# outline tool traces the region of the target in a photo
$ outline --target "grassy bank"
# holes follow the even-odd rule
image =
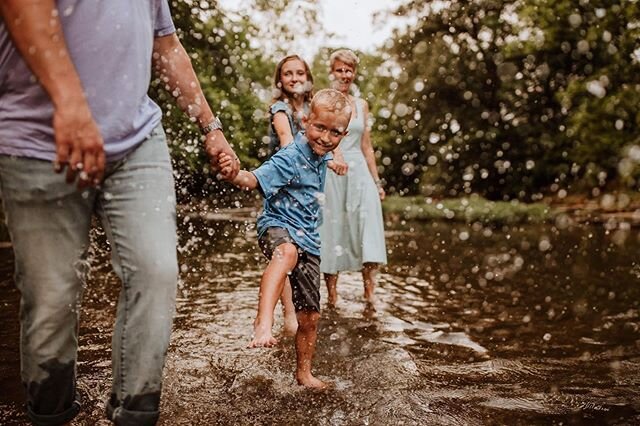
[[[388,196],[383,203],[383,210],[386,217],[392,220],[440,220],[455,221],[471,223],[476,222],[498,224],[529,223],[539,223],[552,220],[556,215],[555,211],[548,205],[544,203],[534,203],[528,204],[515,201],[507,202],[501,201],[493,202],[477,196],[462,198],[437,200],[426,197],[416,196],[410,197]]]

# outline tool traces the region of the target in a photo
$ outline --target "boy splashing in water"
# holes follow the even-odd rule
[[[287,275],[291,282],[298,326],[295,338],[297,364],[296,369],[296,381],[305,387],[324,388],[328,385],[312,375],[311,364],[316,345],[318,321],[320,317],[320,240],[318,230],[319,215],[328,161],[332,159],[331,153],[345,136],[351,113],[348,99],[337,90],[327,89],[318,92],[312,99],[309,116],[303,117],[303,130],[296,134],[293,142],[280,150],[253,172],[241,170],[233,180],[229,176],[233,159],[224,154],[219,157],[222,178],[245,190],[259,189],[264,198],[263,213],[258,217],[257,226],[259,243],[263,252],[270,260],[261,278],[258,310],[254,325],[254,336],[249,347],[271,347],[278,343],[272,334],[273,313]]]

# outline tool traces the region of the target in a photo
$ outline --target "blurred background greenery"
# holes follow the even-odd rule
[[[371,107],[372,136],[382,176],[391,195],[448,198],[476,194],[490,200],[534,202],[549,196],[558,199],[574,196],[595,197],[607,191],[637,192],[640,180],[640,46],[640,4],[634,0],[495,0],[453,1],[402,1],[389,15],[409,17],[375,53],[361,53],[358,88]],[[214,1],[172,0],[170,4],[179,35],[193,61],[209,101],[227,127],[225,133],[234,144],[246,168],[259,165],[268,127],[266,113],[271,95],[271,82],[275,62],[287,52],[287,41],[323,30],[317,15],[319,2],[305,1],[305,7],[292,0],[251,1],[251,14],[231,14]],[[220,193],[220,185],[208,170],[196,127],[176,108],[170,96],[156,80],[151,93],[165,110],[165,124],[170,135],[181,201]],[[317,89],[328,86],[327,75],[329,48],[321,46],[311,62]],[[270,19],[295,10],[301,10],[304,27]]]

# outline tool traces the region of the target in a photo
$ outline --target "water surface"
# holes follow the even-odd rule
[[[247,350],[257,299],[257,286],[265,262],[258,250],[253,221],[213,216],[206,220],[195,217],[183,220],[180,254],[181,278],[176,319],[165,374],[161,421],[162,425],[237,424],[381,425],[392,424],[468,425],[501,424],[640,424],[640,234],[638,229],[606,230],[604,226],[556,226],[489,227],[455,224],[397,224],[388,230],[389,264],[379,275],[376,310],[367,309],[362,299],[362,282],[358,272],[340,275],[338,308],[323,310],[314,372],[335,386],[328,392],[308,391],[296,385],[293,376],[295,357],[292,339],[284,337],[275,349]],[[78,387],[85,405],[75,424],[109,424],[101,418],[110,380],[110,343],[118,282],[108,266],[108,255],[98,233],[91,257],[94,269],[83,304]],[[0,424],[25,424],[18,357],[17,292],[13,289],[11,249],[0,250]],[[327,296],[322,288],[323,306]]]

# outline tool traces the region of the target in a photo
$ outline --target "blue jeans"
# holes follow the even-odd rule
[[[64,174],[55,174],[51,162],[32,159],[0,156],[0,185],[6,218],[15,254],[15,282],[21,293],[20,310],[21,334],[21,373],[27,396],[27,412],[34,425],[55,425],[70,421],[79,411],[75,385],[78,336],[79,307],[88,270],[87,254],[91,217],[95,213],[99,216],[111,246],[113,268],[122,282],[112,343],[113,385],[107,408],[107,416],[118,425],[153,425],[158,420],[162,373],[174,314],[178,272],[176,250],[175,191],[165,133],[159,125],[139,147],[122,160],[108,164],[103,185],[98,189],[77,190],[76,185],[66,184]]]

